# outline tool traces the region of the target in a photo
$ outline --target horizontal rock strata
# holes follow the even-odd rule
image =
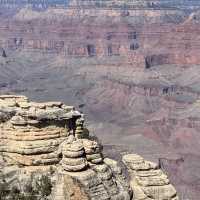
[[[139,200],[178,200],[176,191],[165,174],[160,170],[156,164],[145,160],[141,157],[137,155],[124,155],[123,160],[124,164],[128,167],[131,177],[131,181],[130,185],[117,162],[108,158],[104,158],[102,147],[98,142],[88,135],[89,131],[85,128],[83,115],[70,106],[67,106],[60,102],[50,102],[42,103],[30,102],[25,96],[5,95],[0,97],[0,179],[3,174],[9,174],[9,178],[5,178],[10,182],[15,183],[18,179],[22,182],[33,176],[41,175],[41,173],[46,173],[51,179],[53,186],[51,196],[53,200],[62,200],[66,199],[73,200],[83,199],[88,200],[132,200],[130,199]]]
[[[70,131],[75,127],[75,120],[81,116],[79,112],[75,111],[73,107],[67,106],[60,102],[51,102],[41,103],[29,102],[28,98],[21,96],[9,95],[0,96],[0,116],[1,121],[0,144],[0,151],[6,157],[12,158],[13,162],[24,165],[36,165],[55,164],[59,162],[59,157],[58,153],[59,145],[70,135]]]
[[[69,175],[77,180],[82,184],[84,188],[87,192],[92,200],[98,199],[100,200],[113,199],[130,199],[128,187],[125,187],[126,180],[119,182],[117,179],[118,174],[115,176],[110,166],[103,162],[103,155],[100,147],[98,143],[94,141],[87,139],[79,139],[71,137],[72,138],[62,144],[62,149],[61,151],[63,156],[61,162],[61,173]]]
[[[159,169],[157,164],[144,160],[141,156],[133,154],[129,154],[124,156],[123,155],[123,160],[124,164],[128,167],[131,177],[131,187],[133,190],[134,195],[136,200],[152,200],[150,199],[157,200],[166,200],[164,199],[173,200],[178,200],[178,198],[177,193],[175,189],[170,183],[167,176]]]

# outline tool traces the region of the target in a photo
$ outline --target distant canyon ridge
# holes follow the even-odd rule
[[[199,18],[198,10],[193,13],[191,9],[198,5],[194,0],[194,6],[187,6],[189,2],[185,1],[181,4],[189,9],[180,9],[177,4],[170,1],[141,1],[139,4],[132,0],[129,4],[124,1],[119,1],[117,5],[114,1],[101,1],[102,5],[97,4],[99,1],[72,1],[68,3],[68,7],[62,9],[58,7],[46,9],[42,12],[38,12],[27,7],[21,9],[7,8],[10,12],[6,12],[6,17],[9,13],[12,15],[11,20],[7,16],[1,23],[1,38],[0,45],[5,49],[13,50],[17,49],[40,51],[47,53],[53,53],[60,54],[65,56],[82,58],[83,57],[105,57],[106,60],[113,56],[120,57],[121,62],[129,65],[142,66],[148,68],[155,65],[170,64],[194,64],[199,63],[199,57],[194,55],[199,53],[199,42],[198,37],[199,33],[199,29],[197,25]],[[44,1],[43,4],[53,5],[51,1]],[[0,8],[4,9],[4,4],[0,4]],[[5,5],[13,5],[11,2]],[[2,12],[2,19],[5,12]]]
[[[39,9],[45,9],[50,7],[54,7],[67,8],[71,6],[79,6],[100,7],[121,8],[133,8],[164,8],[185,9],[191,9],[198,8],[200,5],[199,1],[193,0],[145,0],[137,1],[133,0],[129,1],[123,0],[116,1],[112,0],[1,0],[0,2],[1,6],[8,8],[17,8],[27,6],[32,6],[32,8]]]

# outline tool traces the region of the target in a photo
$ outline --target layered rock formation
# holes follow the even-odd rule
[[[144,200],[157,199],[167,199],[178,200],[177,193],[174,187],[169,183],[169,179],[167,177],[159,168],[157,164],[147,161],[144,160],[141,156],[132,154],[128,154],[128,155],[123,156],[123,162],[128,166],[129,172],[131,176],[131,180],[130,185],[133,190],[135,198],[137,200],[146,199]]]
[[[22,96],[1,96],[0,100],[1,106],[1,122],[5,122],[1,126],[1,152],[8,158],[13,157],[16,163],[29,166],[30,165],[36,165],[55,164],[59,162],[58,155],[57,151],[59,146],[65,139],[69,134],[70,131],[73,131],[73,123],[77,117],[81,116],[81,114],[73,109],[73,107],[68,107],[59,102],[41,103],[37,103],[29,102],[27,98]]]
[[[24,96],[4,95],[0,97],[0,108],[1,130],[0,135],[1,139],[0,152],[0,175],[4,177],[4,181],[13,184],[17,180],[26,183],[28,178],[45,173],[47,174],[51,173],[51,179],[54,184],[51,196],[52,199],[59,200],[69,199],[74,200],[82,199],[103,200],[131,200],[133,191],[133,199],[139,200],[142,199],[148,199],[163,200],[167,199],[172,200],[178,199],[176,192],[164,173],[155,164],[145,161],[140,157],[135,155],[127,155],[123,157],[123,161],[128,167],[131,177],[131,189],[127,180],[117,162],[108,158],[104,158],[101,145],[97,141],[90,139],[89,135],[84,133],[86,129],[83,124],[84,120],[83,115],[70,106],[67,106],[60,102],[53,102],[39,103],[31,102]]]
[[[199,134],[200,121],[198,100],[200,96],[199,85],[199,66],[194,66],[200,63],[199,50],[199,11],[192,12],[194,7],[198,8],[199,2],[190,0],[176,1],[169,0],[143,1],[115,1],[111,0],[101,1],[69,1],[69,6],[64,9],[62,1],[32,1],[34,9],[24,6],[28,1],[1,1],[0,8],[1,17],[0,28],[0,47],[4,47],[0,52],[0,85],[1,93],[8,92],[19,93],[30,96],[39,101],[53,99],[57,101],[61,100],[80,107],[89,116],[90,124],[101,139],[109,145],[115,155],[113,144],[126,151],[130,148],[135,152],[153,159],[163,158],[169,160],[183,159],[185,161],[178,164],[164,162],[163,166],[171,175],[171,179],[185,199],[197,199],[200,194],[199,173]],[[77,121],[78,127],[69,132],[89,134],[82,126],[82,119]],[[33,155],[24,155],[22,163],[27,157],[32,159]],[[48,157],[45,162],[49,163],[52,155],[48,153]],[[17,151],[28,151],[26,146]],[[57,154],[51,160],[61,159]],[[98,153],[94,158],[101,160]],[[77,134],[76,138],[81,139],[81,134]],[[36,9],[44,10],[38,13]],[[41,166],[43,161],[36,161],[40,162]]]
[[[118,57],[122,64],[127,64],[136,67],[145,67],[145,60],[150,58],[150,66],[161,64],[176,63],[200,63],[198,57],[194,58],[194,54],[199,45],[198,39],[194,43],[194,38],[190,33],[192,28],[197,38],[198,38],[199,31],[193,23],[189,23],[189,29],[184,22],[188,20],[190,12],[186,12],[180,9],[181,5],[188,8],[186,2],[178,3],[171,1],[144,1],[103,1],[99,3],[98,1],[69,1],[69,6],[64,9],[55,9],[50,8],[43,12],[38,12],[29,8],[24,8],[20,10],[10,19],[2,20],[0,37],[1,41],[0,45],[4,48],[13,51],[19,50],[39,52],[50,54],[60,55],[70,58],[100,58],[109,59],[113,65],[118,64],[112,57]],[[38,5],[49,4],[39,2]],[[45,36],[48,32],[48,37]]]
[[[103,160],[98,144],[94,141],[86,139],[79,139],[71,138],[69,145],[63,145],[63,151],[62,149],[63,158],[61,162],[62,164],[61,173],[67,174],[78,180],[82,184],[84,189],[91,199],[122,199],[126,200],[130,199],[130,193],[129,188],[125,180],[119,181],[121,173],[115,174],[109,166]]]

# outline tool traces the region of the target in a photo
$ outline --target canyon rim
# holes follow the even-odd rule
[[[65,186],[73,185],[72,193],[82,194],[82,199],[93,198],[84,180],[80,186],[81,178],[94,177],[94,182],[100,186],[93,191],[99,190],[103,198],[130,198],[136,194],[142,194],[140,186],[144,184],[144,194],[137,198],[143,199],[176,198],[177,193],[180,200],[199,200],[200,191],[200,138],[199,134],[200,126],[200,73],[199,69],[200,63],[199,55],[200,51],[199,29],[200,17],[200,5],[199,1],[183,0],[178,1],[166,0],[116,1],[112,0],[94,1],[81,0],[56,1],[0,1],[0,70],[1,142],[0,150],[8,160],[1,159],[1,169],[6,169],[12,175],[10,179],[16,181],[27,167],[29,176],[35,169],[46,167],[48,172],[51,165],[56,166],[53,183],[52,198],[56,196],[56,192],[61,193],[61,198],[65,198]],[[83,112],[86,126],[92,136],[97,136],[103,145],[103,151],[93,139],[83,139],[70,136],[75,129],[74,123]],[[164,188],[171,184],[175,186],[168,192],[163,192],[164,197],[156,197],[149,193],[148,181],[155,184],[161,184]],[[71,115],[74,111],[77,115],[70,126],[73,130],[65,133],[62,119],[63,115]],[[30,119],[24,119],[23,113],[34,109],[39,111],[39,118],[44,117],[44,124],[39,120],[39,128],[37,122],[37,115]],[[124,171],[125,180],[120,183],[120,175],[115,172],[116,168]],[[90,145],[98,149],[94,156],[87,156],[87,149],[90,153]],[[98,179],[101,175],[108,178],[111,190],[107,189],[108,183]],[[77,157],[67,157],[64,152],[70,153],[72,147]],[[61,109],[65,104],[74,106],[78,111],[70,106],[64,109],[70,109],[65,112]],[[138,173],[137,167],[145,167],[144,173]],[[67,178],[62,177],[59,170],[64,170]],[[51,114],[55,117],[46,123],[46,115],[52,118]],[[101,164],[95,163],[91,168],[91,163],[93,159]],[[77,121],[79,127],[83,126],[83,121]],[[31,103],[55,101],[53,103]],[[79,168],[83,174],[74,171]],[[135,166],[134,162],[142,165]],[[56,108],[61,111],[55,113]],[[136,181],[139,185],[135,189]],[[21,166],[20,171],[16,166]],[[67,193],[71,194],[68,187]]]

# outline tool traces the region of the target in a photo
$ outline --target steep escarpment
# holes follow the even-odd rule
[[[70,5],[66,8],[57,7],[53,8],[47,5],[47,1],[35,2],[37,8],[24,7],[11,11],[16,5],[6,5],[1,8],[0,37],[0,93],[18,93],[28,96],[37,101],[47,101],[51,99],[75,105],[89,117],[88,125],[106,145],[105,154],[115,158],[119,158],[120,153],[129,151],[138,153],[150,159],[160,159],[162,168],[168,173],[177,190],[182,194],[182,198],[196,200],[200,194],[199,175],[199,127],[200,122],[199,111],[199,31],[199,12],[191,9],[199,6],[197,1],[147,1],[113,1],[108,1],[77,1],[70,1]],[[13,142],[8,142],[9,145],[17,145],[17,150],[12,150],[18,157],[17,162],[34,165],[39,164],[57,163],[61,159],[53,149],[57,149],[64,138],[57,133],[53,133],[54,125],[41,128],[51,136],[44,136],[35,128],[32,135],[26,137],[29,142],[25,146],[22,139],[27,130],[14,136],[10,132],[15,129],[6,130],[3,139],[6,143],[11,137]],[[39,152],[42,140],[45,140],[46,148],[50,147],[53,152],[43,152],[45,157],[38,160],[31,151]],[[29,126],[29,122],[34,119],[27,118],[24,123]],[[38,137],[38,142],[34,142],[31,148],[32,139]],[[11,153],[5,151],[8,160]],[[83,124],[80,120],[79,129]],[[17,0],[10,3],[17,4]],[[25,155],[19,155],[19,151]],[[59,131],[63,131],[62,126]],[[40,126],[41,122],[36,126]]]
[[[51,199],[59,200],[70,199],[74,200],[81,199],[111,199],[115,200],[119,199],[128,200],[133,199],[137,200],[142,199],[135,188],[145,191],[145,198],[149,198],[157,200],[166,199],[178,199],[176,191],[167,178],[155,164],[149,165],[150,162],[144,161],[141,157],[133,155],[124,156],[123,161],[130,169],[135,170],[139,173],[144,170],[150,170],[148,175],[140,175],[146,178],[140,178],[136,175],[131,173],[131,188],[129,185],[128,180],[124,175],[121,168],[116,161],[104,157],[101,145],[89,136],[88,131],[84,125],[83,115],[70,106],[67,106],[60,102],[53,102],[39,103],[31,102],[24,96],[4,95],[0,97],[1,130],[0,135],[1,139],[0,154],[0,162],[1,184],[6,182],[8,192],[14,185],[20,192],[26,192],[23,189],[30,180],[42,175],[49,177],[52,185],[52,189],[50,195]],[[151,186],[155,191],[151,193]],[[144,186],[149,186],[145,190]],[[129,157],[134,159],[130,161]],[[162,195],[160,188],[162,189]]]
[[[47,54],[62,55],[66,57],[78,59],[91,57],[109,59],[113,57],[119,58],[123,64],[127,64],[136,67],[149,67],[161,64],[198,64],[199,60],[197,55],[199,43],[198,39],[199,29],[195,24],[198,22],[198,14],[191,14],[193,10],[189,11],[182,10],[171,2],[167,2],[170,6],[156,6],[158,2],[153,3],[151,7],[148,1],[144,1],[144,5],[137,6],[137,2],[132,1],[127,3],[123,1],[118,3],[111,1],[104,2],[102,6],[98,5],[95,1],[89,2],[84,1],[84,6],[81,1],[70,1],[70,5],[66,8],[50,8],[41,13],[27,7],[19,10],[12,18],[2,20],[1,25],[1,46],[8,50],[33,51],[41,52]],[[116,60],[111,60],[112,64],[120,63]]]
[[[153,66],[159,64],[178,63],[182,62],[187,63],[192,63],[193,56],[190,52],[195,48],[188,45],[188,41],[193,40],[188,32],[189,39],[183,40],[184,35],[187,30],[182,23],[188,18],[188,14],[183,10],[169,8],[151,9],[145,7],[139,8],[125,8],[118,2],[118,8],[107,6],[98,7],[98,5],[88,7],[79,5],[74,6],[70,6],[65,9],[55,9],[51,8],[43,12],[39,12],[26,8],[21,9],[14,17],[9,20],[3,20],[1,23],[1,46],[8,50],[33,51],[41,52],[47,54],[61,55],[70,58],[78,59],[91,57],[96,58],[102,58],[111,60],[111,64],[119,64],[120,59],[122,63],[138,67]],[[185,48],[188,48],[187,59],[182,55]],[[200,30],[195,30],[197,36]],[[118,60],[113,60],[112,57],[118,58]],[[176,32],[176,34],[171,34],[171,32]]]

